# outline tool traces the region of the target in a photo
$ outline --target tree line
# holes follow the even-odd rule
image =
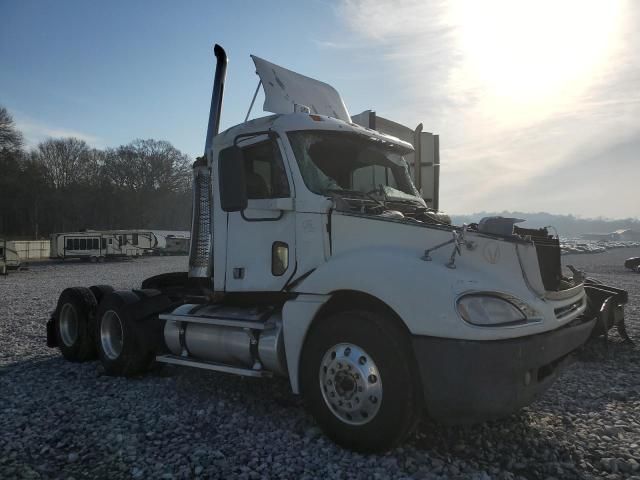
[[[191,205],[191,159],[166,141],[149,139],[137,139],[126,145],[102,150],[90,147],[85,141],[75,138],[54,138],[48,139],[29,149],[25,146],[24,138],[6,108],[0,106],[0,238],[41,238],[55,232],[76,231],[84,229],[143,229],[184,230],[189,228]]]

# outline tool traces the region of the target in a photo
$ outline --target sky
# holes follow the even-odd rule
[[[0,1],[0,103],[10,111],[31,147],[48,137],[75,136],[98,148],[122,145],[136,138],[165,139],[193,157],[202,155],[215,63],[213,43],[222,44],[229,59],[221,128],[227,128],[243,121],[258,80],[249,53],[326,82],[337,88],[352,115],[368,109],[413,128],[422,122],[425,130],[440,135],[441,161],[440,206],[450,214],[511,210],[616,218],[640,217],[640,28],[640,1],[558,0],[519,1],[515,0],[387,1],[378,0],[231,2],[199,1]],[[262,95],[258,97],[252,117],[262,115]]]

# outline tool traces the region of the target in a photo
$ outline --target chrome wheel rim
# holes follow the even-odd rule
[[[72,347],[78,338],[78,316],[75,307],[69,303],[65,303],[60,311],[59,322],[60,337],[64,345],[68,347]]]
[[[110,310],[104,313],[100,326],[100,338],[102,349],[106,357],[111,360],[114,360],[118,358],[122,352],[123,346],[123,339],[124,335],[121,321],[117,313],[112,310]]]
[[[363,425],[373,420],[378,412],[382,402],[383,389],[379,370],[372,357],[363,349],[351,343],[340,343],[329,349],[322,358],[319,373],[320,388],[326,405],[335,416],[345,423],[353,425]]]

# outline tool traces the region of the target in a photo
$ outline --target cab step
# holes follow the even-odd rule
[[[190,359],[191,358],[167,354],[168,355],[160,355],[156,357],[156,361],[162,363],[198,368],[244,376],[257,377],[272,377],[273,373],[265,370],[255,370],[241,367],[233,366],[207,361]]]

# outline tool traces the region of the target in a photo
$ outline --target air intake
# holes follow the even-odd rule
[[[211,187],[211,174],[205,159],[204,165],[198,161],[194,164],[193,173],[193,212],[190,253],[189,268],[189,276],[199,278],[210,278],[212,275],[211,260],[213,243],[211,215],[211,200],[212,196]]]

